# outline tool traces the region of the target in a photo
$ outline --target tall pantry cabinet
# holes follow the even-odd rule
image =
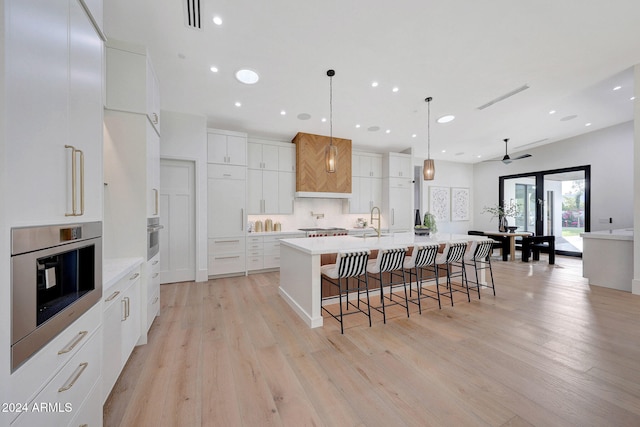
[[[161,254],[147,260],[147,219],[159,217],[160,163],[160,131],[159,86],[146,47],[109,39],[106,49],[106,99],[104,117],[105,194],[104,251],[106,258],[141,257],[148,261],[143,267],[140,285],[139,312],[141,325],[140,344],[146,343],[146,334],[156,316],[159,315],[159,277],[157,270]]]
[[[103,139],[102,134],[104,73],[103,66],[102,0],[5,0],[0,2],[2,21],[0,40],[2,55],[0,71],[0,135],[0,228],[0,284],[0,312],[3,325],[11,325],[10,231],[12,227],[103,221]],[[57,395],[73,406],[73,412],[61,413],[12,412],[3,414],[3,425],[102,425],[102,409],[98,403],[101,388],[100,363],[103,336],[97,304],[14,371],[10,372],[10,330],[8,326],[0,329],[0,369],[1,397],[3,402],[21,402],[31,408],[35,402],[54,402]],[[75,383],[73,393],[55,393],[77,367],[75,359],[81,359],[91,365]],[[62,357],[57,352],[74,338],[77,328],[85,331],[84,338]]]
[[[398,153],[386,153],[383,157],[383,203],[382,213],[383,221],[386,219],[387,226],[390,231],[397,232],[404,232],[413,230],[414,225],[412,192],[413,184],[413,173],[412,156],[408,154]]]
[[[229,275],[242,273],[246,273],[246,228],[247,206],[246,200],[247,182],[247,135],[242,133],[213,129],[209,129],[207,134],[208,168],[208,271],[209,276]]]

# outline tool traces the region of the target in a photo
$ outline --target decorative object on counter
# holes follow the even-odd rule
[[[436,219],[434,215],[429,212],[428,212],[424,214],[423,226],[429,229],[430,231],[431,232],[436,233],[437,231]]]
[[[257,232],[262,232],[263,230],[263,225],[262,221],[259,221],[259,220],[255,222],[254,227],[254,231]]]
[[[515,231],[516,231],[518,227],[516,226],[509,226],[505,227],[507,228],[509,233],[515,233]]]
[[[421,219],[420,210],[418,209],[416,209],[414,225],[416,226],[420,226],[421,224]]]
[[[357,228],[363,228],[367,227],[368,222],[363,218],[357,218],[356,225]]]
[[[335,74],[334,70],[331,69],[327,71],[327,76],[329,76],[330,84],[330,142],[325,151],[325,167],[327,173],[336,173],[336,165],[338,154],[337,150],[337,146],[333,145],[332,128],[332,79]]]
[[[427,159],[424,160],[423,169],[423,174],[424,180],[433,180],[435,177],[435,165],[434,160],[430,158],[430,102],[432,101],[432,97],[428,97],[424,100],[426,101],[428,106],[428,135],[427,142],[428,154]]]
[[[274,231],[279,232],[281,231],[281,224],[280,222],[276,222],[274,225]]]
[[[272,232],[273,230],[273,223],[271,219],[266,219],[265,222],[265,232]]]
[[[485,206],[483,209],[482,213],[488,213],[492,215],[491,219],[498,217],[498,226],[500,232],[507,232],[509,228],[507,217],[511,217],[515,219],[516,217],[520,216],[520,209],[518,204],[512,198],[508,204],[504,203],[489,207]]]
[[[254,225],[255,225],[253,221],[248,221],[247,224],[247,232],[252,233],[250,232],[254,232]]]

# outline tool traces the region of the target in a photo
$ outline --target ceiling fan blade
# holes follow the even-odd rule
[[[521,155],[515,158],[511,159],[512,160],[517,160],[527,158],[533,156],[529,154],[524,154],[522,155]]]

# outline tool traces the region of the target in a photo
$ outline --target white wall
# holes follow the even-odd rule
[[[633,155],[634,149],[633,122],[627,122],[622,124],[603,129],[551,144],[528,150],[532,157],[505,165],[500,162],[477,163],[474,167],[473,181],[474,227],[478,229],[492,229],[495,225],[490,222],[490,216],[481,214],[483,206],[498,204],[498,180],[499,176],[587,165],[591,165],[591,232],[611,228],[623,228],[632,227],[634,214]],[[599,218],[613,218],[613,225],[598,223]],[[509,153],[517,155],[521,153]]]
[[[207,268],[207,126],[206,117],[167,111],[162,110],[160,156],[166,159],[187,160],[195,162],[195,196],[196,254],[196,281],[208,281]]]
[[[634,223],[635,235],[640,231],[640,63],[634,67],[634,79],[635,83],[634,90],[635,99],[634,104],[634,121],[635,125],[634,142],[634,148],[635,152],[634,161],[635,164],[633,182],[635,183],[634,192]],[[632,292],[635,294],[640,294],[640,238],[634,238],[634,279],[632,285]]]

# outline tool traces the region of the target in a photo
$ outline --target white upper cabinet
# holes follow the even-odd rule
[[[413,177],[412,157],[408,154],[396,153],[388,153],[386,157],[384,176],[389,177],[408,178],[412,179]]]
[[[247,140],[246,136],[231,134],[208,132],[208,162],[213,163],[244,166],[247,166]]]
[[[147,133],[146,137],[147,141],[147,184],[146,188],[147,198],[147,218],[152,217],[158,217],[160,214],[160,206],[159,208],[160,198],[160,137],[151,129],[152,125],[148,122],[147,127]]]
[[[10,224],[14,225],[92,221],[102,221],[103,180],[102,175],[102,123],[103,43],[90,19],[76,1],[59,0],[5,1],[5,94],[11,105],[6,111],[6,133],[3,138],[6,143],[6,176],[11,177],[12,184],[7,187],[7,199],[3,201]]]
[[[296,156],[295,148],[295,144],[290,143],[287,145],[282,145],[278,147],[278,159],[279,165],[278,170],[282,172],[295,172]]]
[[[254,139],[248,142],[248,214],[291,214],[293,210],[293,203],[295,192],[295,145],[291,143],[267,140]]]
[[[279,170],[279,154],[278,147],[274,145],[270,145],[252,142],[248,142],[248,166],[250,169]]]
[[[373,153],[354,153],[352,157],[353,158],[352,165],[352,174],[353,176],[382,178],[382,155]]]
[[[355,152],[352,155],[352,197],[349,202],[349,213],[369,213],[374,206],[380,207],[382,199],[382,155],[377,153]]]
[[[106,108],[122,111],[145,114],[156,130],[160,134],[160,103],[159,84],[145,47],[110,39],[107,46],[107,53]]]

